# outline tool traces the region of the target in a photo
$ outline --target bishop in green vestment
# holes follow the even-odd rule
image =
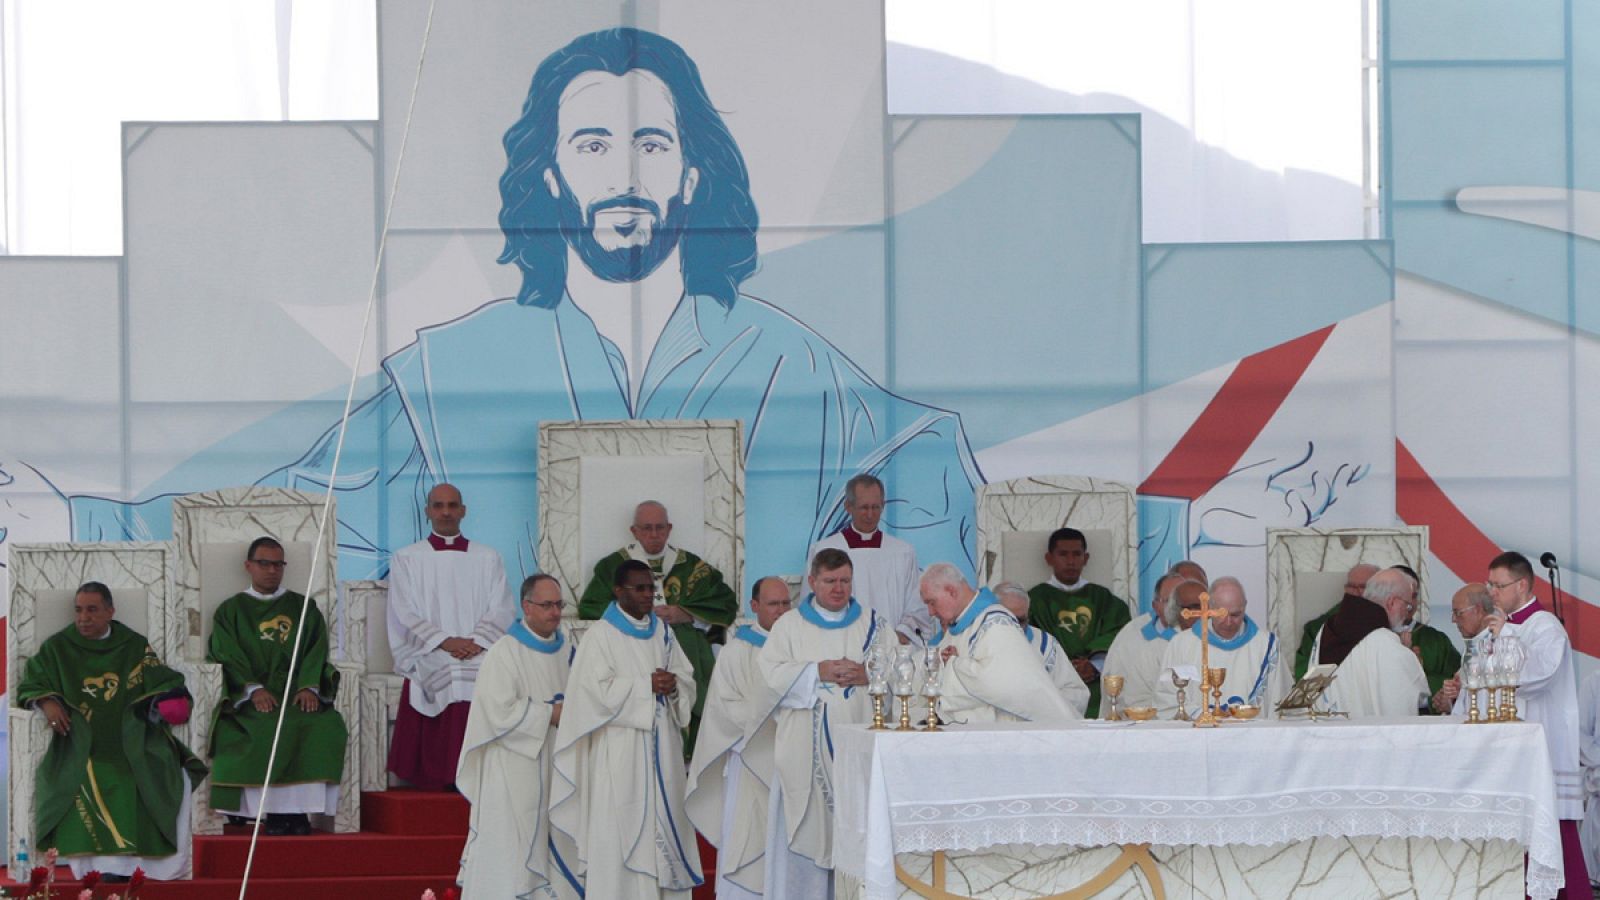
[[[170,725],[186,722],[191,700],[181,675],[161,663],[144,636],[113,620],[114,604],[108,587],[89,581],[75,595],[75,623],[45,640],[36,654],[27,660],[14,700],[20,707],[38,709],[48,720],[53,737],[39,768],[34,801],[35,847],[56,849],[69,863],[114,874],[129,874],[139,865],[154,877],[181,877],[187,857],[179,857],[182,817],[192,785],[206,776],[206,767],[172,734]]]
[[[213,772],[211,802],[214,810],[253,817],[257,812],[281,703],[288,705],[268,793],[268,814],[291,816],[335,812],[347,737],[345,722],[331,704],[338,688],[338,674],[330,662],[327,624],[316,603],[304,604],[306,622],[292,682],[288,670],[305,597],[280,587],[284,571],[283,548],[272,538],[260,538],[250,546],[245,567],[252,581],[251,589],[229,598],[216,611],[208,646],[208,659],[222,666],[225,690],[212,733]],[[277,823],[273,833],[306,833],[305,819]]]
[[[1097,660],[1102,662],[1117,634],[1132,618],[1128,605],[1104,586],[1082,580],[1082,573],[1090,557],[1085,536],[1078,529],[1062,528],[1051,533],[1044,558],[1053,577],[1029,590],[1030,603],[1029,620],[1032,625],[1050,632],[1055,637],[1090,690],[1090,700],[1085,716],[1094,719],[1098,714],[1101,689]]]
[[[684,741],[684,754],[691,757],[713,666],[712,642],[721,643],[724,631],[738,615],[738,597],[719,571],[694,554],[668,545],[671,527],[666,508],[656,501],[646,501],[637,506],[631,531],[636,541],[597,562],[591,579],[580,598],[579,617],[586,620],[600,619],[612,600],[612,587],[616,570],[625,560],[638,559],[650,567],[656,586],[654,614],[672,626],[673,634],[692,667],[697,689],[695,704]]]

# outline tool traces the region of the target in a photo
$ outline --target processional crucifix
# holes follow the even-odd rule
[[[1209,664],[1209,623],[1210,619],[1227,615],[1226,610],[1210,608],[1208,592],[1201,592],[1200,597],[1200,610],[1184,609],[1180,616],[1186,620],[1199,619],[1201,626],[1202,655],[1200,676],[1202,696],[1205,707],[1201,716],[1193,723],[1195,727],[1217,727],[1219,723],[1215,711],[1213,687],[1220,696],[1220,689],[1225,670],[1219,670],[1218,676],[1213,676]]]

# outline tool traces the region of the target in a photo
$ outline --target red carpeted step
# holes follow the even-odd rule
[[[252,878],[301,878],[373,875],[436,875],[457,870],[465,837],[456,835],[402,835],[367,833],[333,835],[322,834],[300,837],[263,837],[258,843]],[[196,878],[236,878],[242,875],[249,849],[249,836],[196,836],[194,844],[194,871]]]
[[[441,897],[446,888],[454,884],[454,873],[448,876],[438,875],[339,877],[305,879],[252,877],[248,895],[249,900],[388,900],[417,900],[424,890],[432,889]],[[237,900],[241,883],[236,879],[201,878],[190,881],[168,882],[148,882],[139,892],[139,900]],[[81,888],[71,875],[63,866],[54,887],[56,898],[74,898]],[[0,886],[13,887],[12,883],[0,868]],[[96,892],[105,895],[114,886],[106,885]]]
[[[430,792],[402,789],[379,792],[365,792],[362,796],[362,831],[399,835],[457,835],[464,838],[468,830],[469,803],[455,792]]]

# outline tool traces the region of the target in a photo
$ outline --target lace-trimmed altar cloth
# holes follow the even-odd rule
[[[1536,900],[1554,897],[1564,878],[1554,788],[1543,731],[1536,723],[1465,725],[1460,718],[1405,718],[1311,723],[1263,721],[1196,730],[1185,723],[1083,724],[1046,728],[1025,723],[956,727],[939,734],[872,732],[859,724],[835,731],[835,866],[862,880],[868,900],[898,895],[893,855],[1021,844],[1085,847],[1137,843],[1161,845],[1272,845],[1316,838],[1365,836],[1451,840],[1504,839],[1528,849],[1527,893]]]

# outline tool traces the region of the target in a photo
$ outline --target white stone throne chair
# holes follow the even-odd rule
[[[361,580],[342,583],[341,615],[338,626],[340,641],[339,658],[362,673],[359,679],[361,728],[361,790],[380,791],[389,788],[387,761],[393,728],[397,717],[404,678],[396,673],[387,630],[387,581]]]
[[[743,588],[744,530],[744,459],[741,424],[735,420],[624,420],[541,423],[538,436],[539,569],[557,578],[569,603],[565,613],[577,633],[585,626],[576,620],[578,599],[590,579],[595,562],[631,541],[628,530],[636,504],[654,499],[666,505],[673,521],[672,545],[694,553],[719,570],[741,599],[741,612],[748,613],[747,591]]]
[[[1090,555],[1083,577],[1106,587],[1128,603],[1135,616],[1145,606],[1139,592],[1135,489],[1128,484],[1086,477],[1062,475],[1029,477],[981,485],[977,493],[977,576],[981,585],[990,587],[1009,580],[1029,589],[1052,575],[1044,560],[1049,535],[1058,528],[1071,527],[1084,532]]]
[[[184,675],[187,688],[194,697],[194,713],[187,724],[174,728],[174,733],[198,754],[204,756],[210,722],[199,710],[213,708],[222,689],[220,668],[186,661],[177,650],[182,638],[167,615],[173,588],[174,545],[170,542],[120,542],[116,543],[57,543],[14,546],[10,552],[11,590],[8,600],[7,691],[14,692],[28,660],[37,652],[43,641],[72,623],[75,589],[89,580],[104,583],[113,593],[116,620],[147,637],[152,648],[164,662]],[[40,853],[33,827],[33,803],[36,772],[51,737],[42,715],[34,711],[12,708],[7,711],[9,731],[8,865],[17,872],[19,839],[25,838]]]
[[[1375,528],[1270,528],[1266,533],[1268,624],[1285,650],[1284,658],[1292,665],[1306,624],[1332,609],[1342,599],[1348,569],[1362,563],[1384,568],[1399,564],[1410,566],[1419,576],[1417,621],[1425,624],[1429,621],[1428,584],[1425,561],[1428,549],[1428,529],[1424,525]]]
[[[330,525],[322,534],[321,553],[313,554],[325,496],[282,488],[250,487],[225,489],[176,497],[174,502],[173,533],[177,549],[174,572],[175,589],[166,617],[179,623],[182,652],[173,654],[195,663],[203,663],[215,612],[224,600],[250,586],[242,567],[249,543],[259,536],[271,536],[283,544],[288,565],[283,584],[291,590],[305,594],[310,574],[310,595],[329,623],[331,641],[336,641],[333,588],[336,584],[336,510],[329,508]],[[331,825],[338,834],[360,831],[361,670],[343,661],[334,661],[341,682],[334,705],[345,721],[348,732],[338,810]],[[195,797],[194,819],[196,833],[220,834],[222,819],[209,806],[209,786]],[[196,712],[209,720],[211,707]]]

